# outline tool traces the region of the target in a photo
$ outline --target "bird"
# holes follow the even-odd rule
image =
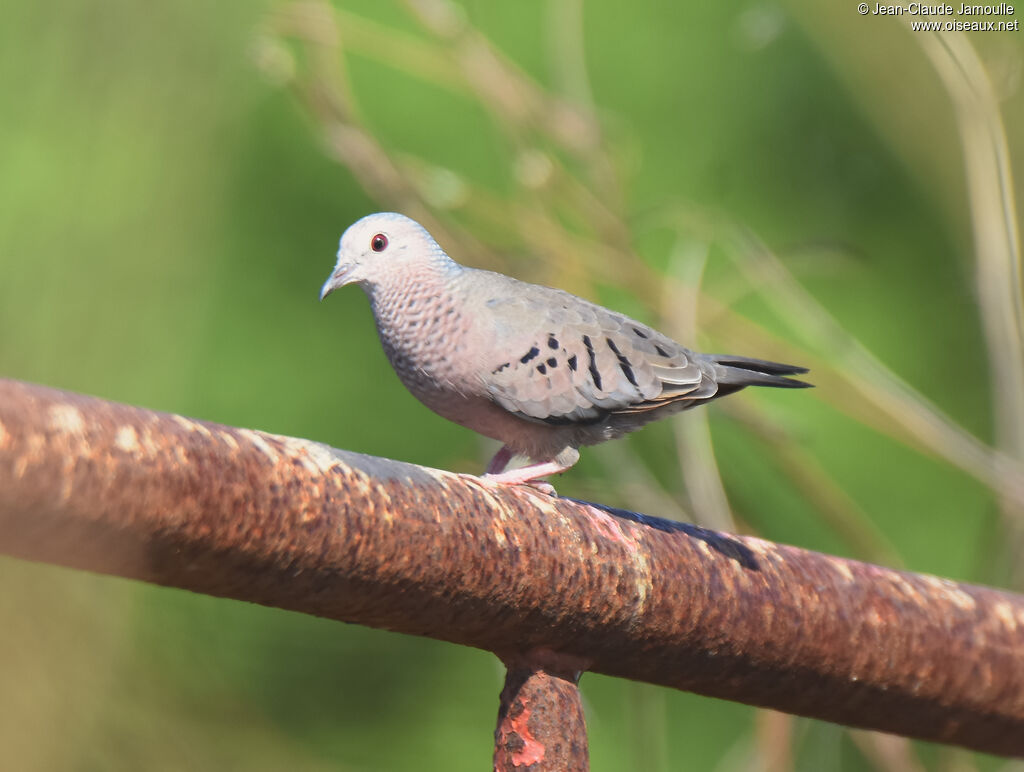
[[[792,377],[808,369],[749,357],[697,353],[643,323],[562,290],[524,282],[500,273],[464,266],[454,261],[419,222],[398,213],[382,212],[363,216],[341,236],[335,268],[320,290],[320,301],[345,285],[359,284],[369,299],[381,345],[400,380],[415,397],[437,414],[503,444],[486,468],[483,479],[498,485],[528,484],[552,490],[542,479],[569,469],[579,460],[581,447],[616,439],[653,421],[753,386],[803,388],[812,385]],[[525,458],[525,465],[508,469],[514,458]]]

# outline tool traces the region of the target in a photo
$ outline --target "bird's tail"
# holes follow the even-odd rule
[[[740,356],[726,355],[704,355],[716,365],[716,374],[721,394],[723,386],[730,392],[748,386],[763,386],[785,388],[808,388],[814,385],[788,376],[809,372],[807,368]]]

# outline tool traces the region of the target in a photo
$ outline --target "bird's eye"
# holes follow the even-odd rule
[[[388,245],[388,237],[382,233],[378,233],[372,237],[370,245],[372,250],[375,252],[381,252],[385,250]]]

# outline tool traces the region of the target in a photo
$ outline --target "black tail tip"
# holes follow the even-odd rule
[[[717,364],[768,374],[785,376],[803,374],[809,372],[809,368],[754,358],[731,355],[711,355],[712,360]]]
[[[791,377],[809,372],[808,368],[765,360],[731,355],[712,355],[712,360],[718,365],[724,367],[726,376],[721,382],[748,385],[756,385],[783,388],[813,388],[813,384]]]

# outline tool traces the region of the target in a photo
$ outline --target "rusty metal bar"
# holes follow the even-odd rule
[[[0,553],[135,578],[478,647],[515,662],[526,651],[547,650],[586,669],[818,718],[1007,755],[1024,755],[1024,596],[905,572],[547,496],[528,489],[495,489],[480,480],[329,448],[321,444],[208,423],[0,379]]]
[[[502,691],[495,740],[494,772],[516,772],[526,769],[536,772],[586,772],[589,768],[589,757],[581,698],[578,683],[582,671],[578,669],[579,663],[545,650],[538,650],[506,661],[506,680]]]

